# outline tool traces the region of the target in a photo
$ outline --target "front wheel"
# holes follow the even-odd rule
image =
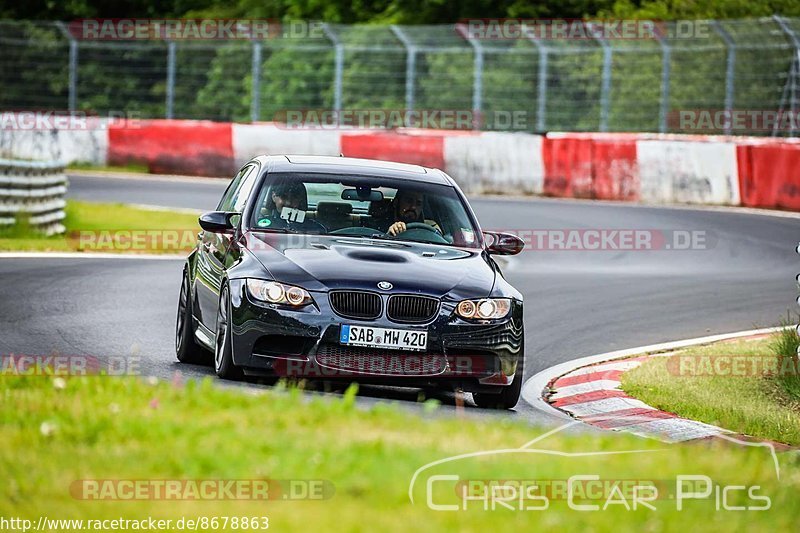
[[[521,392],[524,370],[524,345],[521,349],[518,359],[516,372],[511,384],[502,388],[501,393],[473,393],[473,399],[476,405],[481,408],[496,409],[511,409],[515,407],[519,400]]]
[[[215,354],[214,358],[215,366],[215,372],[220,378],[230,380],[238,380],[242,378],[242,372],[240,368],[235,365],[233,361],[232,340],[231,338],[232,332],[230,316],[230,302],[228,285],[224,285],[220,295],[217,317],[217,323],[215,341]]]
[[[185,271],[180,292],[176,322],[176,339],[175,343],[177,359],[182,363],[197,364],[210,364],[210,354],[197,343],[194,337],[193,325],[191,292],[190,287],[188,273]]]

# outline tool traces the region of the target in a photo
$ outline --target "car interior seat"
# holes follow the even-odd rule
[[[320,201],[316,207],[316,220],[325,226],[329,232],[348,227],[353,227],[354,223],[352,216],[352,205],[346,202]]]

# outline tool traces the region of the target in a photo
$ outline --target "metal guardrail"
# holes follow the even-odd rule
[[[68,181],[64,171],[64,164],[58,161],[36,162],[4,159],[0,159],[0,227],[10,226],[25,218],[30,226],[48,235],[62,233],[66,230],[63,222],[65,215],[64,209],[66,205],[64,197],[67,191]]]

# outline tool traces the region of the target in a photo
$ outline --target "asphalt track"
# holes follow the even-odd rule
[[[800,270],[800,257],[793,251],[800,237],[800,219],[738,212],[666,208],[546,199],[515,200],[476,198],[470,200],[484,229],[511,230],[654,230],[670,236],[676,231],[705,232],[705,249],[629,251],[527,250],[507,263],[505,275],[524,294],[526,314],[526,378],[552,365],[580,357],[630,347],[773,325],[795,311],[796,275]],[[186,377],[212,376],[212,368],[177,364],[174,357],[173,328],[182,262],[178,260],[121,259],[5,258],[0,261],[0,354],[62,354],[104,357],[133,357],[140,372],[170,379],[177,369]],[[69,197],[94,201],[110,201],[213,210],[224,188],[224,182],[167,181],[155,178],[127,179],[72,176]],[[362,402],[394,400],[414,410],[417,392],[364,387]],[[549,419],[521,401],[515,411],[501,414],[545,423]],[[486,417],[489,413],[472,407],[466,411]],[[451,395],[440,396],[445,405],[454,403]],[[242,387],[262,387],[251,382]]]

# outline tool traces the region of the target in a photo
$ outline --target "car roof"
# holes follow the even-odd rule
[[[409,164],[378,160],[329,156],[291,155],[261,156],[255,158],[266,164],[270,172],[284,172],[289,173],[296,172],[365,175],[370,176],[396,178],[422,182],[452,185],[451,181],[445,173],[438,169]]]

